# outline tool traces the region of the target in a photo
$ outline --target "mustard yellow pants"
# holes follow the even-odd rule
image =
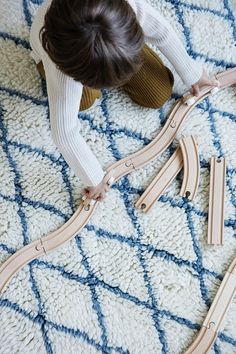
[[[131,80],[121,87],[130,97],[133,101],[141,106],[151,108],[160,108],[168,99],[171,95],[174,82],[174,78],[172,73],[169,68],[165,66],[157,54],[145,44],[144,49],[143,47],[144,62],[140,70],[132,76]],[[100,98],[102,94],[100,90],[92,89],[84,86],[80,106],[80,112],[92,106],[96,98]],[[46,80],[44,69],[42,62],[38,62],[37,68],[41,76]]]

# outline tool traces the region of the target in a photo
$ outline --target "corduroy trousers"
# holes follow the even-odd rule
[[[171,95],[174,82],[174,78],[170,69],[164,65],[162,61],[154,51],[145,44],[144,49],[143,47],[144,62],[140,70],[135,74],[132,77],[128,82],[121,87],[130,97],[133,101],[141,106],[151,108],[160,108],[168,99]],[[95,100],[101,97],[102,94],[100,90],[92,89],[84,86],[79,111],[85,110],[92,106]],[[42,62],[38,62],[37,68],[41,76],[46,80],[44,69]]]

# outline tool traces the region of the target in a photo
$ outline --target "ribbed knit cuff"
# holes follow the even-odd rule
[[[30,56],[30,58],[31,56],[37,65],[41,60],[33,50],[29,52],[31,53],[29,54]]]
[[[183,81],[187,86],[191,86],[197,82],[201,77],[203,72],[203,68],[202,64],[196,61],[197,60],[190,59],[191,61],[191,65],[188,67],[186,67],[186,72],[183,72],[181,76],[181,78]]]
[[[88,177],[85,179],[81,179],[84,185],[89,186],[95,187],[102,182],[103,179],[105,175],[105,173],[102,168],[100,168],[96,170],[95,169],[93,174],[90,173],[89,177]],[[81,177],[81,174],[80,175]]]

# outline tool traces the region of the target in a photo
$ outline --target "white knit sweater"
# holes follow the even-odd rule
[[[105,174],[98,160],[80,133],[81,125],[78,116],[80,101],[82,95],[83,85],[60,71],[45,52],[39,39],[39,32],[44,22],[44,16],[48,6],[51,4],[51,0],[46,0],[43,4],[37,11],[30,32],[30,43],[32,50],[30,54],[36,63],[42,60],[45,71],[49,104],[51,131],[53,140],[66,161],[74,172],[86,186],[95,186],[99,184],[103,178]],[[146,40],[153,42],[173,65],[185,84],[190,86],[200,79],[202,72],[202,66],[191,58],[186,51],[184,46],[169,23],[165,19],[162,15],[143,0],[127,0],[134,10],[138,20],[143,29]]]

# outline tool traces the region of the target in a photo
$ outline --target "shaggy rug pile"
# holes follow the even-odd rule
[[[0,298],[0,354],[49,353],[110,353],[135,354],[182,353],[192,343],[198,332],[225,273],[236,252],[235,218],[236,212],[236,86],[221,91],[198,105],[185,122],[171,147],[152,163],[126,176],[113,185],[104,202],[100,203],[90,221],[75,238],[57,250],[28,264],[13,278]],[[81,202],[82,183],[69,167],[54,144],[51,136],[46,83],[38,74],[34,61],[30,56],[29,31],[34,16],[42,1],[36,0],[0,0],[0,242],[0,265],[25,245],[58,229],[73,215]],[[104,90],[101,104],[78,116],[83,127],[82,134],[105,169],[119,159],[139,150],[150,142],[161,129],[174,103],[187,89],[169,62],[156,47],[152,46],[175,75],[174,91],[170,100],[159,110],[142,108],[136,105],[120,90]],[[151,0],[152,4],[170,21],[192,57],[203,64],[210,76],[236,65],[236,7],[235,0]],[[194,133],[198,141],[201,161],[201,175],[199,191],[193,203],[179,196],[182,176],[181,173],[147,215],[134,207],[136,201],[155,176],[178,144],[178,138]],[[209,160],[211,156],[226,156],[227,162],[225,213],[225,240],[223,246],[208,246],[206,242],[209,186]],[[236,300],[235,298],[222,329],[210,353],[236,354]]]

